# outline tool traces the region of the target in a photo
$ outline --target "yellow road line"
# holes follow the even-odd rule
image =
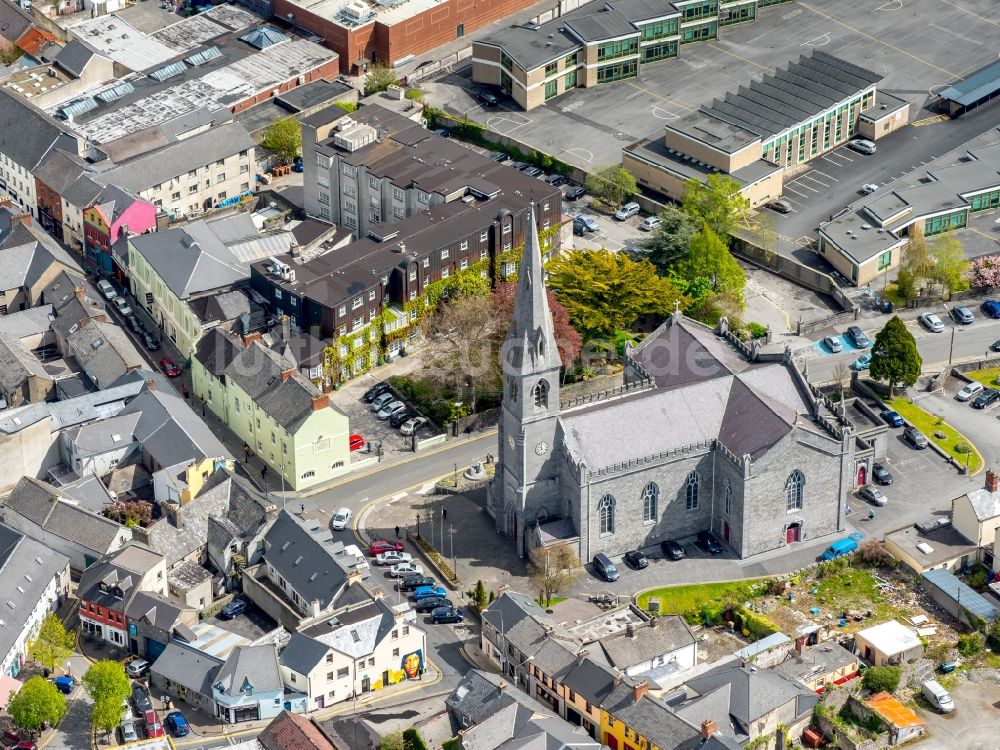
[[[960,78],[957,74],[942,68],[907,51],[865,32],[842,21],[818,10],[803,2],[799,2],[798,6],[814,13],[829,21],[839,25],[874,42],[880,44],[947,75],[952,78]]]
[[[996,242],[995,238],[979,230],[972,227],[967,226],[962,229],[964,229],[973,232],[982,236],[994,242]]]
[[[957,4],[948,0],[940,0],[943,2],[954,7],[959,10],[973,16],[982,21],[1000,27],[1000,23],[990,19],[991,18],[984,17]]]
[[[774,73],[774,69],[738,55],[715,44],[710,43],[708,46],[732,57],[739,60],[755,66],[770,73]]]
[[[942,114],[928,117],[915,121],[910,124],[914,127],[919,127],[945,121],[950,119],[949,115]]]
[[[679,107],[691,112],[696,111],[692,108],[687,106],[644,88],[630,81],[625,82],[630,86],[642,92],[668,103],[673,106]]]

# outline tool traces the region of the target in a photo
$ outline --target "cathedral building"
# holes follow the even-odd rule
[[[584,562],[600,551],[611,557],[710,530],[741,559],[844,531],[845,496],[870,469],[872,443],[858,437],[852,422],[810,384],[792,361],[790,351],[767,353],[747,346],[726,331],[725,319],[716,330],[684,317],[679,310],[637,346],[626,349],[623,383],[599,395],[560,400],[560,358],[547,301],[537,229],[531,220],[520,266],[514,318],[501,354],[505,386],[498,438],[498,466],[486,502],[498,532],[512,538],[520,556],[544,545],[573,544]]]

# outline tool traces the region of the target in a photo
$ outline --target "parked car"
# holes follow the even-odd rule
[[[870,155],[876,153],[876,144],[870,140],[858,138],[850,141],[848,145],[851,149],[863,154]]]
[[[632,216],[637,215],[640,211],[640,207],[638,203],[630,202],[625,204],[614,214],[614,218],[619,221],[624,221]]]
[[[375,397],[370,403],[370,409],[374,412],[378,412],[387,404],[395,400],[395,395],[392,393],[387,391]]]
[[[164,357],[159,362],[159,366],[163,373],[169,377],[177,377],[181,375],[181,369],[168,357]]]
[[[983,391],[985,387],[981,382],[973,381],[964,386],[955,396],[956,400],[964,402],[979,395]]]
[[[859,545],[857,540],[851,536],[848,536],[831,544],[824,552],[821,557],[824,560],[832,560],[851,553],[857,550]]]
[[[843,348],[840,338],[837,336],[828,336],[823,339],[824,344],[831,353],[841,353]]]
[[[375,561],[376,565],[386,566],[393,565],[404,562],[409,562],[413,559],[411,554],[398,550],[389,550],[376,554]]]
[[[126,322],[128,326],[136,335],[140,335],[144,331],[144,327],[139,320],[134,314],[131,314],[127,317]]]
[[[397,589],[402,592],[409,592],[425,586],[431,586],[435,585],[435,580],[431,577],[421,574],[414,574],[403,577],[397,584]]]
[[[595,571],[600,578],[606,581],[611,582],[617,581],[620,575],[619,572],[608,556],[603,553],[598,553],[593,557],[592,562]]]
[[[119,296],[113,299],[112,303],[119,313],[124,316],[131,316],[133,313],[132,309],[124,298]]]
[[[925,449],[928,445],[928,441],[925,435],[915,427],[910,425],[905,428],[903,435],[904,439],[908,442],[916,449]]]
[[[248,603],[245,599],[236,598],[231,601],[221,609],[217,615],[219,619],[226,620],[231,620],[243,614],[248,609]]]
[[[861,371],[869,369],[872,361],[872,354],[867,352],[860,356],[851,364],[851,368],[856,371]]]
[[[165,733],[162,725],[154,710],[149,710],[144,712],[143,716],[144,720],[144,730],[147,738],[155,738],[164,737]]]
[[[138,678],[142,676],[150,668],[150,663],[143,659],[139,658],[131,661],[126,665],[126,672],[129,677]]]
[[[345,530],[352,516],[352,511],[348,508],[342,506],[332,518],[330,523],[333,530]]]
[[[417,416],[409,419],[400,426],[400,431],[402,435],[409,436],[416,433],[430,422],[427,418],[421,416]]]
[[[145,347],[150,351],[157,351],[160,347],[160,342],[155,336],[148,332],[143,332],[140,336]]]
[[[165,720],[175,737],[182,737],[188,735],[190,731],[190,727],[183,713],[179,711],[173,711],[167,715]]]
[[[417,602],[414,608],[419,613],[429,613],[440,607],[448,607],[453,606],[452,602],[448,599],[443,597],[430,597]]]
[[[861,189],[861,193],[864,195],[868,195],[873,193],[877,191],[879,185],[872,183],[864,184]]]
[[[924,313],[917,318],[921,324],[930,331],[936,333],[944,332],[944,325],[940,318],[935,313]]]
[[[596,232],[600,229],[599,224],[596,219],[588,215],[580,214],[574,218],[574,229],[579,225],[583,228],[584,232]]]
[[[304,163],[302,157],[297,157],[292,167],[292,171],[296,173],[304,173]]]
[[[895,410],[883,410],[880,414],[880,416],[887,425],[894,428],[903,426],[905,422],[901,416]]]
[[[436,135],[438,135],[444,138],[450,138],[450,131],[446,129],[442,128],[438,128],[433,131]]]
[[[1000,318],[1000,302],[993,300],[987,300],[982,303],[981,308],[982,312],[988,317],[994,319]]]
[[[1000,400],[1000,390],[992,388],[986,388],[973,400],[972,404],[973,408],[980,409],[985,409]]]
[[[545,178],[545,182],[555,187],[561,187],[569,182],[568,178],[564,175],[558,174],[552,174]]]
[[[75,685],[74,677],[66,675],[67,676],[61,676],[52,680],[53,683],[59,691],[65,694],[71,693]]]
[[[686,556],[682,545],[675,541],[671,540],[663,541],[660,546],[663,553],[666,558],[675,561],[683,559]]]
[[[441,586],[431,585],[419,587],[413,591],[412,598],[418,602],[425,599],[432,598],[447,598],[447,591]]]
[[[992,351],[996,352],[1000,352],[1000,339],[996,340],[998,341],[993,342],[990,347]]]
[[[351,434],[349,437],[349,451],[352,452],[360,449],[364,447],[367,441],[359,434]]]
[[[366,391],[362,398],[363,402],[367,403],[371,403],[378,397],[390,391],[391,387],[387,382],[378,382]]]
[[[523,174],[530,177],[537,177],[543,174],[543,170],[537,167],[530,166],[522,170]]]
[[[450,606],[448,607],[441,607],[431,612],[431,619],[433,624],[457,623],[461,623],[464,618],[463,611],[459,608]]]
[[[120,731],[122,739],[122,743],[126,743],[138,741],[139,737],[133,720],[130,718],[123,721],[120,726]],[[14,747],[19,747],[19,745]]]
[[[648,216],[639,224],[639,229],[645,231],[651,231],[662,224],[662,219],[657,216]]]
[[[893,480],[893,476],[889,470],[883,465],[879,463],[873,465],[872,475],[876,483],[887,486],[892,484]]]
[[[567,201],[576,201],[585,195],[587,190],[582,186],[575,186],[567,190],[564,196]]]
[[[402,424],[418,415],[415,409],[408,406],[407,407],[392,414],[387,421],[391,427],[398,429]]]
[[[723,552],[723,547],[713,534],[706,530],[698,532],[697,538],[700,545],[712,554],[715,554]]]
[[[876,487],[870,484],[862,487],[859,492],[861,497],[876,506],[885,506],[887,503],[887,497]]]
[[[530,165],[528,163],[519,161],[510,161],[505,164],[510,167],[516,171],[521,171]]]
[[[107,301],[111,301],[118,296],[117,290],[115,288],[110,282],[105,279],[101,279],[97,283],[98,288]]]
[[[493,107],[499,105],[499,100],[492,92],[484,90],[477,91],[477,98],[483,105]]]
[[[493,161],[499,163],[503,163],[508,161],[511,159],[510,155],[504,152],[500,151],[495,151],[490,154],[488,158]]]
[[[388,420],[392,416],[397,413],[408,408],[404,402],[396,400],[397,401],[391,401],[384,406],[376,415],[379,420],[384,421]]]
[[[147,710],[152,711],[152,704],[148,694],[142,686],[138,685],[134,685],[132,689],[132,696],[133,704],[138,715],[143,716]]]
[[[640,570],[648,567],[649,562],[646,556],[639,550],[634,550],[625,553],[624,557],[624,561],[636,570]]]
[[[853,346],[860,349],[868,348],[872,345],[872,341],[859,326],[853,325],[848,327],[847,332],[847,336],[850,340]]]
[[[791,203],[788,200],[780,198],[768,203],[767,207],[779,213],[785,214],[793,211]]]
[[[419,574],[423,574],[423,569],[421,565],[412,561],[398,562],[391,566],[388,572],[388,576],[395,578],[401,578],[408,575]]]
[[[974,317],[972,312],[968,307],[962,306],[956,306],[951,309],[951,314],[956,323],[963,325],[968,325],[974,323]]]
[[[369,545],[369,554],[373,557],[385,552],[392,551],[403,551],[404,547],[403,543],[399,541],[375,540]]]

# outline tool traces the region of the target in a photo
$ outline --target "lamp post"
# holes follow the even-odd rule
[[[458,580],[457,561],[454,549],[454,536],[456,529],[452,524],[448,530],[450,546],[450,550],[453,563],[453,573],[456,580]]]
[[[420,528],[420,524],[421,516],[419,512],[416,515],[416,537],[419,539],[421,536]]]

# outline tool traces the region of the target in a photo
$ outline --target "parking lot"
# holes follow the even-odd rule
[[[1000,687],[996,680],[984,676],[976,681],[961,679],[950,691],[955,702],[956,709],[953,713],[944,715],[930,710],[920,710],[920,714],[927,724],[931,736],[918,743],[921,750],[928,750],[1000,750]]]
[[[253,641],[272,631],[277,627],[277,623],[251,602],[244,613],[228,620],[220,618],[217,613],[208,621],[212,624],[222,629]]]
[[[943,390],[926,396],[918,403],[930,413],[943,415],[945,420],[970,440],[980,451],[987,467],[1000,465],[1000,404],[995,403],[983,410],[973,408],[970,402],[960,402],[955,399],[955,394],[966,384],[958,378],[949,378]]]

